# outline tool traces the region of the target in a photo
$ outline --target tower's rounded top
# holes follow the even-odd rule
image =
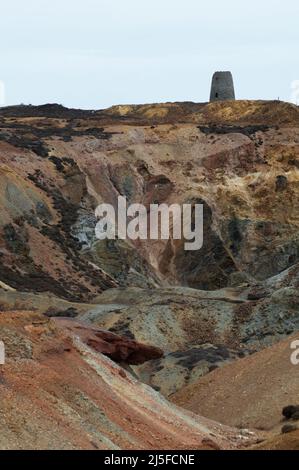
[[[213,74],[216,75],[232,75],[231,71],[217,71]]]

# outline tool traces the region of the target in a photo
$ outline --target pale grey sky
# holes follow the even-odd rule
[[[0,80],[5,83],[6,95],[6,104],[58,102],[70,107],[92,108],[97,109],[123,103],[142,103],[189,100],[199,102],[208,100],[212,73],[217,70],[231,70],[234,76],[237,98],[291,100],[291,82],[299,79],[298,53],[299,39],[299,0],[253,0],[246,2],[239,0],[115,0],[1,0],[0,55]]]

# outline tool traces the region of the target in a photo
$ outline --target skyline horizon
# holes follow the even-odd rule
[[[299,36],[297,24],[299,5],[295,0],[272,0],[270,8],[267,3],[254,0],[248,5],[235,0],[215,0],[212,7],[205,2],[172,0],[141,2],[134,0],[54,0],[50,3],[45,0],[27,0],[21,3],[17,0],[5,0],[1,6],[0,55],[0,79],[5,85],[5,100],[0,101],[4,105],[52,103],[60,103],[67,107],[86,109],[105,109],[112,106],[131,103],[196,102],[208,102],[212,74],[218,70],[229,70],[233,73],[237,99],[274,100],[278,98],[282,101],[291,102],[294,91],[291,84],[299,81],[299,73],[296,61]],[[299,102],[299,84],[295,96]]]
[[[204,101],[184,100],[175,100],[173,101],[162,101],[140,102],[132,102],[116,103],[106,106],[108,107],[91,108],[93,107],[87,108],[72,106],[67,106],[66,104],[57,102],[42,102],[34,104],[35,103],[26,103],[22,102],[10,104],[0,105],[0,109],[10,108],[17,107],[32,107],[53,106],[57,105],[65,108],[70,109],[86,111],[100,111],[120,106],[140,106],[155,105],[188,103],[197,104],[204,104],[224,103],[229,100],[214,102],[209,101],[211,100]],[[299,107],[299,102],[295,103],[291,101],[288,101],[280,99],[261,99],[263,98],[255,99],[245,99],[237,98],[233,101],[240,102],[270,102],[277,102],[284,103],[292,105]]]

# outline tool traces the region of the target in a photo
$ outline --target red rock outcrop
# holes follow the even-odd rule
[[[163,357],[163,351],[156,347],[139,343],[135,341],[117,335],[113,333],[89,326],[81,322],[65,319],[56,318],[54,320],[58,327],[66,329],[78,336],[83,343],[89,346],[94,350],[107,356],[117,363],[124,363],[132,365],[141,365],[147,361]]]

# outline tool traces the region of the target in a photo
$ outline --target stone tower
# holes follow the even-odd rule
[[[235,100],[235,95],[233,77],[231,72],[215,72],[212,79],[211,91],[210,100],[212,102],[216,101]]]

